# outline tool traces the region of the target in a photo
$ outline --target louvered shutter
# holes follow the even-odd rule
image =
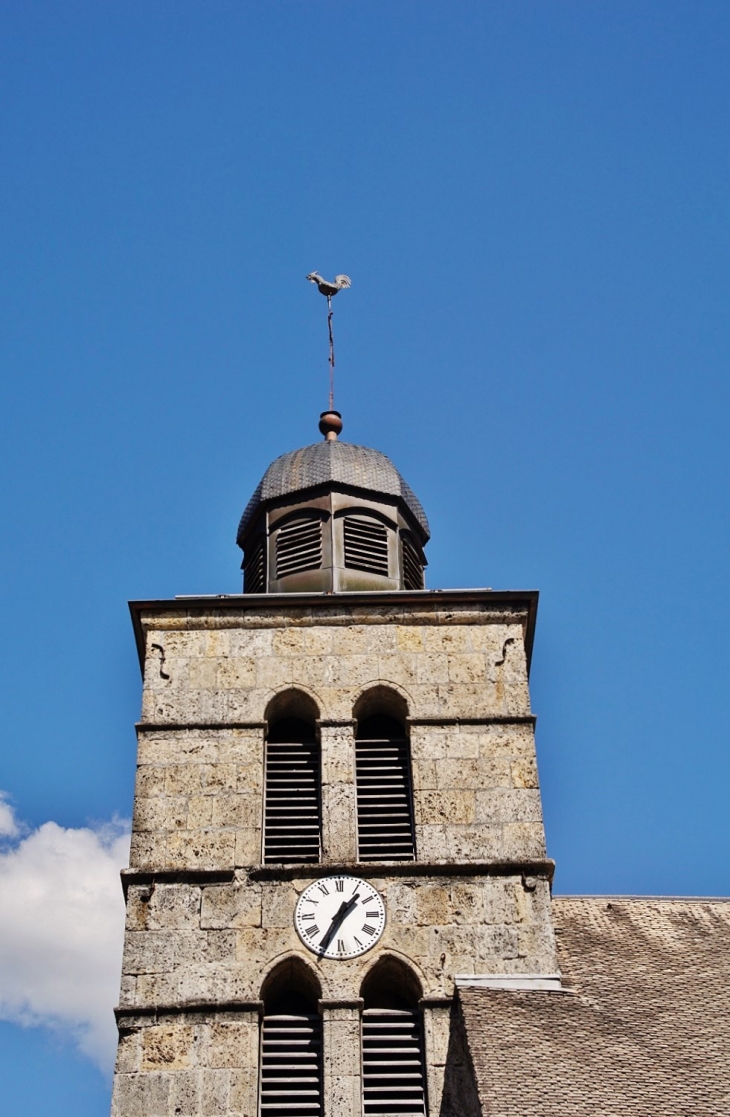
[[[365,720],[359,728],[356,743],[356,765],[358,844],[359,861],[414,860],[415,849],[409,743],[400,725],[393,719],[383,716],[375,716]]]
[[[376,521],[360,517],[346,516],[343,524],[345,567],[362,570],[387,577],[389,572],[388,555],[388,531],[384,525]]]
[[[403,572],[404,588],[408,590],[415,590],[422,589],[424,585],[423,568],[415,547],[407,535],[402,535]]]
[[[266,744],[264,835],[264,863],[301,862],[318,862],[320,853],[321,810],[320,805],[320,749],[310,727],[300,719],[288,718],[273,726]]]
[[[398,1115],[426,1115],[426,1091],[421,1012],[417,1011],[405,1011],[378,1009],[365,1009],[362,1018],[363,1117],[394,1117]]]
[[[260,1096],[260,1112],[263,1117],[315,1117],[323,1113],[322,1066],[322,1036],[321,1017],[317,1015],[264,1015],[262,1029]]]
[[[279,529],[276,536],[276,579],[292,574],[308,570],[322,568],[322,522],[318,519],[307,518],[293,521]]]
[[[244,559],[244,593],[251,593],[255,594],[264,593],[266,589],[265,562],[265,538],[261,536],[251,547],[247,547]]]

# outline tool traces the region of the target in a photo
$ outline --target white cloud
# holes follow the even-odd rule
[[[15,837],[18,833],[18,827],[12,807],[8,801],[8,795],[4,792],[0,791],[0,837]]]
[[[112,1068],[116,1044],[116,1030],[112,1009],[118,998],[124,919],[124,906],[118,870],[128,864],[129,826],[121,821],[94,828],[65,829],[50,821],[24,834],[4,796],[0,792],[0,834],[5,836],[0,849],[0,1018],[25,1025],[46,1025],[67,1036],[106,1073]]]

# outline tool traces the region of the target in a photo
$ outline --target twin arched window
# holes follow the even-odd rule
[[[426,1117],[426,1079],[422,1012],[419,1005],[420,991],[417,980],[405,965],[388,956],[375,965],[362,984],[361,1053],[363,1117]],[[262,991],[264,1007],[260,1062],[260,1112],[263,1117],[308,1117],[323,1113],[323,1033],[317,981],[302,963],[295,958],[282,963],[267,980]]]
[[[263,860],[267,864],[319,862],[321,850],[321,758],[316,726],[317,712],[313,702],[299,691],[279,697],[269,722],[265,751],[265,790]],[[379,700],[377,694],[363,696],[355,709],[364,715],[357,718],[355,749],[358,848],[357,859],[362,862],[415,860],[415,844],[410,749],[404,718],[382,711],[383,706],[392,709],[393,702]]]

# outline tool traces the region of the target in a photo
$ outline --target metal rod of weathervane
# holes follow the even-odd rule
[[[333,282],[326,281],[318,272],[314,271],[305,276],[307,280],[317,285],[319,291],[326,297],[328,312],[327,316],[329,340],[329,370],[330,374],[329,403],[329,410],[334,411],[334,379],[335,357],[333,327],[333,319],[332,298],[341,290],[349,288],[351,284],[350,278],[342,274],[336,276]]]

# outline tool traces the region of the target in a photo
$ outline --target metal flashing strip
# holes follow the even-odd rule
[[[454,980],[457,988],[467,988],[517,991],[570,992],[561,983],[561,974],[503,974],[455,975]]]

